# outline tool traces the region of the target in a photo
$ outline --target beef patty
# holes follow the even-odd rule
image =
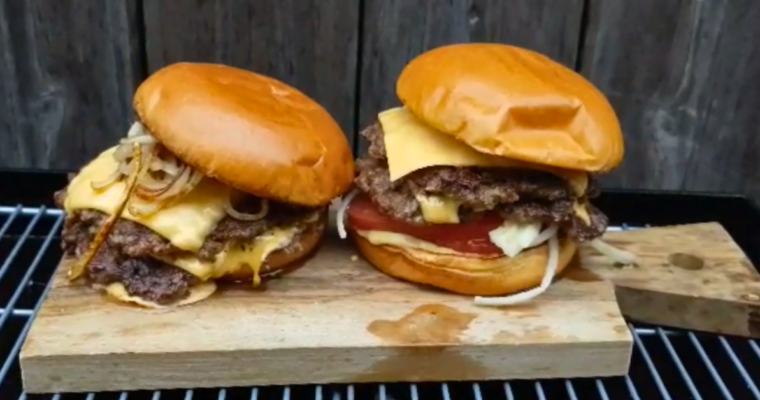
[[[383,212],[392,217],[413,224],[425,223],[415,195],[441,195],[461,201],[460,218],[466,220],[474,214],[488,210],[498,210],[506,218],[524,221],[537,221],[558,224],[563,232],[579,241],[587,241],[603,235],[608,223],[607,217],[592,205],[587,203],[590,225],[576,215],[573,207],[577,199],[571,187],[565,180],[555,175],[538,170],[465,167],[430,167],[416,171],[396,181],[391,182],[388,168],[382,128],[379,123],[374,123],[360,133],[369,141],[368,157],[357,160],[358,174],[354,182],[362,192],[367,193],[372,200]],[[587,199],[597,197],[600,192],[595,180],[590,176],[587,192],[583,197]]]
[[[161,304],[168,304],[182,299],[188,295],[190,287],[200,281],[196,277],[179,268],[156,259],[158,257],[171,259],[188,253],[172,245],[169,241],[142,225],[120,218],[89,266],[87,275],[92,282],[105,285],[117,282],[122,283],[130,295]],[[229,244],[246,243],[276,226],[296,224],[300,227],[299,235],[314,229],[323,229],[324,222],[322,218],[314,219],[312,215],[320,210],[301,208],[270,202],[270,209],[266,218],[255,222],[239,221],[227,216],[220,221],[205,241],[201,249],[196,255],[200,259],[210,261]],[[62,246],[67,255],[79,257],[84,255],[94,237],[108,216],[98,211],[82,210],[67,214],[62,233]],[[235,207],[241,211],[255,207],[256,198]],[[64,189],[55,194],[57,206],[62,207],[66,193]],[[283,251],[296,251],[299,244],[297,238]]]

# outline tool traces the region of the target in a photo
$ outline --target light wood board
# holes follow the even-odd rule
[[[760,275],[742,250],[720,224],[714,222],[621,232],[609,232],[604,239],[616,247],[627,249],[638,255],[638,267],[618,268],[604,262],[604,258],[590,248],[582,248],[583,269],[570,270],[567,276],[572,279],[587,281],[604,279],[612,281],[616,287],[617,297],[621,310],[626,317],[641,322],[718,333],[760,338]]]
[[[613,285],[604,281],[561,280],[533,303],[501,309],[474,306],[470,298],[441,292],[399,281],[381,274],[357,257],[350,243],[342,243],[328,237],[317,256],[291,275],[270,282],[265,292],[239,288],[223,290],[204,302],[176,309],[147,311],[109,302],[85,286],[68,284],[64,276],[70,261],[65,259],[58,270],[52,289],[32,327],[20,357],[25,391],[30,393],[320,383],[516,379],[624,375],[628,370],[633,340],[615,300]]]

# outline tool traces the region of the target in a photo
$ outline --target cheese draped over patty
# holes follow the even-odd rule
[[[583,197],[588,187],[588,173],[522,162],[479,152],[454,138],[441,133],[423,123],[404,107],[396,107],[379,113],[378,118],[383,130],[386,153],[391,181],[397,180],[413,172],[424,168],[436,166],[516,168],[536,169],[553,174],[567,181],[577,197]],[[459,223],[458,211],[460,204],[456,200],[437,196],[417,196],[423,218],[430,223]],[[589,219],[585,207],[577,205],[575,210],[588,225]]]
[[[233,189],[215,180],[204,177],[193,190],[152,215],[144,216],[134,216],[126,208],[120,217],[142,225],[169,241],[174,246],[189,253],[178,258],[160,260],[184,270],[202,280],[220,277],[245,266],[252,270],[254,282],[258,284],[260,268],[269,254],[288,245],[298,232],[294,227],[276,228],[259,236],[246,246],[233,246],[219,253],[214,261],[203,261],[194,256],[202,246],[206,238],[226,215],[225,208],[231,197],[237,195]],[[68,213],[84,210],[95,210],[111,216],[116,209],[126,185],[124,182],[117,182],[101,190],[93,190],[92,182],[105,181],[119,166],[113,155],[116,148],[114,147],[103,152],[82,169],[76,177],[69,183],[63,209]]]

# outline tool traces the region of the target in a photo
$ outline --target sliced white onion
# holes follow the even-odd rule
[[[339,236],[341,239],[345,239],[347,236],[345,225],[345,214],[349,204],[353,199],[356,195],[360,193],[358,189],[354,188],[344,197],[339,206],[337,210],[336,217],[336,223]]]
[[[112,172],[105,180],[101,181],[91,181],[91,188],[94,190],[101,190],[111,185],[119,180],[122,176],[121,172],[117,168],[117,170]]]
[[[256,221],[260,220],[265,217],[268,213],[269,209],[269,204],[267,199],[261,199],[261,207],[259,211],[255,214],[243,213],[238,211],[234,209],[233,205],[228,201],[225,207],[225,211],[233,218],[242,221]]]
[[[636,256],[631,253],[614,247],[608,244],[599,238],[596,238],[589,243],[595,250],[604,255],[608,257],[614,262],[626,265],[635,264],[636,262]]]
[[[147,133],[147,132],[143,124],[142,124],[138,121],[134,123],[133,123],[128,132],[127,137],[129,138],[144,135],[148,134]]]
[[[547,228],[540,233],[534,240],[530,245],[530,247],[534,247],[542,244],[552,237],[556,235],[558,230],[558,225],[552,225]]]
[[[546,268],[541,282],[539,286],[535,288],[512,295],[500,297],[475,297],[474,302],[476,305],[489,306],[501,306],[519,304],[530,300],[544,293],[551,284],[556,272],[559,260],[559,243],[555,234],[548,239],[549,255]]]

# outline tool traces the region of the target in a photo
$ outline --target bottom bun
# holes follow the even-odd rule
[[[152,308],[154,309],[187,305],[195,303],[205,299],[212,295],[216,290],[217,286],[212,280],[195,285],[189,288],[190,292],[188,296],[177,302],[164,305],[140,298],[140,297],[130,295],[122,283],[113,283],[108,285],[103,288],[108,296],[118,301],[122,302],[135,304],[147,308]]]
[[[319,243],[324,232],[324,224],[321,223],[308,230],[297,235],[294,240],[286,248],[270,253],[263,262],[259,273],[262,280],[274,278],[293,271],[299,268],[303,264],[299,261],[305,261],[310,254],[315,250]],[[251,281],[253,273],[251,268],[243,266],[217,280],[240,282]]]
[[[360,253],[369,263],[382,272],[400,279],[441,288],[455,293],[480,296],[493,296],[506,295],[530,289],[540,284],[547,266],[549,250],[547,244],[526,250],[514,258],[502,257],[487,259],[438,254],[420,250],[386,246],[376,246],[352,231]],[[573,258],[577,248],[576,242],[568,239],[559,239],[560,252],[555,276],[560,274]]]

